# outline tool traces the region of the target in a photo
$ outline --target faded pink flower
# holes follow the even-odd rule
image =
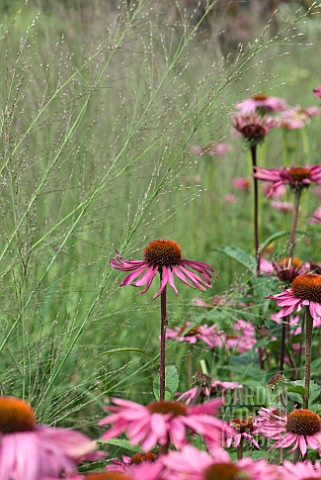
[[[215,324],[211,326],[203,325],[196,325],[192,326],[191,322],[187,322],[186,324],[181,327],[175,327],[172,329],[168,329],[166,333],[166,339],[176,340],[182,342],[187,342],[191,344],[195,344],[199,341],[204,341],[207,345],[212,346],[215,340],[218,335]]]
[[[209,144],[204,146],[194,145],[191,147],[191,153],[196,156],[201,156],[205,155],[214,156],[223,156],[228,153],[231,149],[231,145],[223,143],[211,143]]]
[[[309,219],[309,222],[312,223],[321,224],[321,207],[320,207],[314,211],[312,215]]]
[[[229,193],[225,195],[225,200],[230,203],[237,203],[239,202],[239,198],[233,194],[231,193]]]
[[[309,122],[312,116],[320,115],[321,109],[318,107],[310,107],[305,109],[299,106],[297,106],[284,111],[278,118],[279,126],[288,129],[299,129],[305,127]]]
[[[145,293],[150,287],[158,271],[161,277],[161,284],[159,290],[153,298],[159,297],[168,284],[173,288],[174,292],[178,295],[178,291],[174,283],[174,274],[184,283],[192,288],[196,287],[206,292],[206,288],[212,288],[210,282],[215,273],[214,269],[209,265],[202,262],[182,259],[182,250],[178,243],[171,240],[162,239],[150,242],[144,249],[144,261],[134,260],[126,260],[117,253],[116,258],[111,260],[112,267],[119,270],[132,272],[123,280],[120,286],[130,285],[137,286],[147,285],[139,294]],[[197,274],[188,269],[196,270]],[[142,275],[138,280],[135,279]]]
[[[250,179],[247,177],[237,177],[233,179],[232,182],[235,188],[248,192],[250,188]]]
[[[0,480],[40,480],[44,477],[59,477],[62,472],[67,473],[73,472],[77,464],[82,461],[100,458],[105,455],[101,452],[94,453],[98,445],[81,432],[60,428],[54,428],[44,425],[36,424],[34,413],[29,404],[22,399],[11,397],[0,397],[0,429],[1,435],[0,458]]]
[[[293,210],[293,204],[289,202],[276,201],[275,199],[275,201],[271,201],[271,206],[275,209],[281,212],[285,213],[289,212]]]
[[[85,474],[78,474],[67,476],[65,480],[140,480],[144,479],[153,480],[166,480],[161,476],[161,472],[164,467],[158,462],[152,463],[146,462],[139,465],[135,468],[130,471],[126,470],[122,470],[96,471],[91,473]],[[56,478],[51,478],[45,477],[40,480],[61,480],[62,477]]]
[[[303,274],[296,277],[293,281],[290,289],[285,289],[282,293],[265,297],[277,300],[277,305],[283,307],[277,315],[278,318],[290,315],[296,310],[300,311],[303,306],[308,306],[312,318],[319,322],[321,314],[321,275],[313,274]]]
[[[270,448],[286,448],[293,445],[291,452],[299,448],[303,456],[307,453],[307,445],[321,453],[321,420],[318,414],[308,409],[295,409],[287,415],[274,408],[263,408],[258,413],[259,416],[256,421],[256,426],[258,433],[269,438],[278,441]]]
[[[291,284],[294,279],[298,276],[310,272],[310,266],[309,262],[304,262],[299,258],[295,257],[291,258],[285,257],[277,261],[272,261],[275,272],[275,274],[283,283]]]
[[[256,428],[253,422],[253,417],[249,417],[246,419],[241,419],[237,418],[231,421],[230,423],[235,433],[227,438],[227,446],[230,448],[232,444],[236,449],[244,439],[250,441],[257,449],[261,449],[260,448],[256,440],[253,436],[256,432]]]
[[[265,460],[260,460],[254,461],[249,458],[245,458],[234,463],[232,463],[227,453],[221,449],[216,449],[212,455],[188,445],[184,447],[182,451],[178,452],[172,452],[168,455],[164,456],[161,460],[167,469],[166,479],[171,480],[189,479],[190,480],[217,480],[230,479],[263,480],[279,480],[280,476],[276,476],[275,467],[267,464]]]
[[[183,401],[187,405],[194,404],[200,397],[203,401],[205,397],[209,398],[212,396],[222,394],[220,395],[224,395],[227,391],[232,391],[236,389],[244,389],[243,385],[241,385],[235,382],[222,382],[218,380],[213,381],[211,377],[207,375],[197,371],[193,379],[193,383],[194,387],[184,393],[178,394],[178,401]]]
[[[316,89],[313,89],[313,91],[314,95],[318,98],[321,98],[321,84],[319,84]]]
[[[239,319],[232,325],[233,333],[229,334],[224,334],[222,337],[225,348],[238,351],[239,353],[243,353],[253,348],[257,341],[255,337],[255,328],[250,322]]]
[[[130,442],[134,445],[142,444],[143,451],[149,451],[157,444],[164,445],[170,442],[177,448],[182,448],[187,442],[187,433],[192,432],[201,435],[209,446],[214,447],[221,444],[223,434],[229,434],[230,428],[225,422],[213,416],[218,413],[223,402],[221,398],[212,400],[201,405],[188,407],[181,402],[171,401],[158,401],[149,403],[146,407],[131,401],[114,398],[113,403],[117,406],[112,406],[106,407],[106,410],[110,410],[113,414],[106,417],[98,423],[101,425],[112,424],[111,428],[102,436],[102,439],[108,439],[116,437],[122,433],[126,432]]]
[[[277,97],[269,97],[268,95],[260,93],[240,103],[236,104],[236,108],[240,110],[244,114],[249,115],[257,112],[261,113],[280,111],[286,110],[288,107],[286,102],[284,99]]]
[[[239,132],[248,143],[250,147],[256,146],[264,141],[265,137],[272,129],[278,125],[276,121],[270,117],[257,115],[258,114],[245,115],[240,112],[234,114],[232,118],[233,125],[237,132]]]
[[[321,185],[321,165],[312,166],[306,165],[302,167],[291,166],[290,168],[282,167],[279,169],[266,169],[258,167],[255,167],[254,177],[262,181],[271,182],[271,186],[267,197],[271,197],[273,193],[279,186],[288,184],[294,190],[301,190],[309,186],[313,182]]]

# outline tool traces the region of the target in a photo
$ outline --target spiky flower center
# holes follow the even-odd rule
[[[269,97],[269,96],[263,93],[259,93],[261,94],[254,95],[252,98],[252,100],[257,101],[264,101],[268,99]]]
[[[286,431],[294,434],[307,436],[317,434],[321,429],[321,420],[318,414],[307,409],[300,410],[295,410],[290,413],[287,418]]]
[[[154,453],[136,453],[138,454],[134,454],[131,458],[131,463],[134,464],[140,464],[144,462],[150,462],[150,463],[154,462],[158,459],[158,455]]]
[[[191,328],[190,329],[188,325],[184,325],[179,329],[179,333],[180,335],[184,334],[184,336],[189,337],[197,335],[200,333],[200,326],[195,326]],[[185,333],[186,329],[188,331]]]
[[[182,262],[182,250],[180,246],[177,242],[171,240],[161,239],[150,242],[146,247],[144,251],[144,258],[147,264],[154,267],[158,267],[178,265]]]
[[[296,268],[300,268],[304,265],[303,264],[302,260],[296,257],[292,258],[292,259],[289,257],[285,257],[279,261],[279,265],[284,268],[289,268],[292,266]]]
[[[284,382],[285,380],[284,374],[278,373],[268,380],[267,384],[269,388],[273,390],[278,384]]]
[[[288,172],[289,172],[289,174],[295,181],[299,181],[299,182],[305,179],[310,179],[310,169],[302,167],[291,167]]]
[[[251,417],[246,418],[248,419],[238,419],[238,418],[233,420],[232,423],[233,426],[238,433],[252,433],[254,428],[253,423],[253,418]]]
[[[263,125],[254,123],[249,123],[240,129],[240,132],[246,139],[259,141],[263,139],[267,133],[267,131]]]
[[[202,388],[211,388],[212,384],[212,378],[209,376],[200,372],[196,372],[195,376],[193,378],[193,386],[196,386]]]
[[[204,479],[209,480],[246,480],[250,477],[249,473],[244,470],[233,464],[225,463],[216,463],[211,465],[204,470]]]
[[[87,480],[132,480],[132,477],[131,477],[124,473],[120,472],[96,472],[94,473],[88,474],[86,477]]]
[[[236,334],[226,334],[226,339],[229,340],[235,340],[239,339],[239,336]]]
[[[4,434],[8,433],[25,432],[34,430],[36,426],[36,422],[34,413],[30,405],[26,402],[24,400],[12,397],[0,397],[0,432]]]
[[[179,416],[187,416],[188,414],[188,409],[184,404],[180,402],[170,401],[158,401],[147,404],[147,408],[151,413],[155,413],[164,414],[164,415],[169,414],[174,417]]]
[[[321,275],[313,274],[303,274],[296,277],[293,281],[291,285],[293,296],[298,299],[312,301],[317,303],[321,303]]]

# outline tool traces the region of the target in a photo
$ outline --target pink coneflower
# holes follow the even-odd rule
[[[279,126],[289,130],[295,129],[299,129],[305,127],[309,122],[312,116],[319,115],[321,111],[319,107],[310,107],[305,109],[299,106],[297,106],[284,111],[278,118]]]
[[[304,167],[298,166],[299,167],[291,166],[290,168],[282,167],[279,169],[267,169],[256,167],[254,177],[260,180],[272,183],[267,197],[271,197],[273,193],[279,186],[288,184],[295,191],[299,191],[308,186],[313,182],[321,185],[321,165],[312,166],[306,165]]]
[[[111,260],[111,265],[116,269],[124,271],[131,271],[132,273],[125,277],[120,286],[130,285],[137,286],[141,286],[146,285],[145,289],[138,293],[144,294],[150,287],[157,272],[161,273],[161,283],[160,288],[153,298],[159,297],[168,284],[172,287],[177,296],[178,292],[174,282],[174,278],[173,274],[187,285],[192,288],[196,287],[205,292],[206,288],[211,288],[211,278],[215,275],[215,271],[211,266],[199,261],[184,260],[182,257],[182,250],[178,243],[171,240],[161,239],[150,242],[146,247],[144,251],[144,260],[126,260],[117,253],[116,258]],[[189,270],[190,269],[196,270],[200,275]],[[138,280],[135,279],[142,275]]]
[[[235,448],[236,448],[240,445],[243,439],[249,440],[256,448],[260,449],[260,448],[256,440],[253,436],[256,432],[256,428],[253,422],[253,417],[249,417],[246,419],[241,419],[237,418],[231,421],[230,423],[235,433],[227,438],[227,447],[231,447],[232,443]]]
[[[296,277],[303,274],[307,273],[309,271],[310,267],[309,263],[304,262],[299,258],[295,257],[291,258],[289,257],[285,257],[277,261],[272,261],[273,265],[276,276],[283,282],[287,284],[291,284]]]
[[[238,203],[240,201],[239,197],[238,197],[235,195],[231,193],[229,193],[224,196],[226,197],[224,197],[227,202],[232,203]]]
[[[224,422],[213,416],[219,412],[219,409],[222,404],[222,399],[218,398],[210,401],[201,405],[188,407],[181,402],[171,401],[159,401],[149,403],[146,407],[128,400],[118,399],[113,399],[115,406],[110,406],[105,409],[115,412],[100,421],[100,425],[112,424],[112,426],[101,438],[108,439],[116,437],[125,431],[130,441],[134,445],[142,444],[142,448],[145,452],[151,450],[157,443],[160,445],[166,445],[170,442],[177,448],[182,448],[187,442],[186,436],[188,431],[202,435],[207,444],[216,446],[220,444],[222,440],[222,435],[230,432],[230,427]]]
[[[93,453],[97,449],[97,444],[81,433],[76,431],[36,424],[35,415],[29,404],[21,399],[10,397],[0,397],[0,429],[1,435],[0,458],[0,480],[41,480],[44,476],[59,477],[62,472],[71,473],[79,461],[94,459],[102,455]]]
[[[262,93],[254,96],[240,103],[236,104],[236,108],[240,110],[242,113],[247,115],[252,114],[258,111],[260,113],[273,112],[286,110],[288,107],[286,102],[284,99],[276,97],[270,97],[267,95]]]
[[[260,418],[257,419],[256,424],[258,433],[262,435],[277,441],[271,448],[286,448],[293,445],[291,452],[299,448],[303,456],[307,453],[307,445],[321,453],[321,419],[317,413],[307,409],[296,409],[286,415],[276,409],[271,408],[269,409],[263,408],[259,413]]]
[[[131,456],[122,455],[122,460],[118,459],[111,459],[111,464],[106,466],[106,470],[110,471],[127,472],[131,473],[136,470],[138,465],[141,465],[147,463],[154,463],[158,458],[158,454],[152,453],[146,453],[137,453]]]
[[[211,143],[209,144],[204,146],[194,145],[191,147],[191,153],[196,156],[201,156],[205,155],[214,156],[223,156],[228,153],[231,149],[231,145],[223,143]]]
[[[265,137],[273,128],[277,126],[277,122],[273,119],[266,116],[262,116],[255,114],[249,115],[245,115],[241,112],[233,115],[232,122],[234,127],[243,137],[247,141],[251,147],[255,146],[264,141]]]
[[[282,293],[265,297],[277,300],[277,305],[283,307],[279,313],[277,314],[279,318],[292,314],[296,310],[300,311],[303,306],[307,306],[313,319],[318,320],[321,315],[321,275],[313,274],[303,274],[296,277],[293,281],[290,289],[285,289]]]
[[[215,451],[213,457],[204,451],[200,451],[191,446],[186,446],[181,452],[172,452],[168,455],[162,458],[162,462],[168,470],[166,477],[169,480],[178,480],[182,479],[197,480],[236,480],[240,479],[253,480],[275,480],[280,477],[276,476],[275,468],[267,464],[265,460],[260,460],[254,461],[249,458],[245,458],[234,463],[233,464],[224,450],[220,449]]]
[[[281,198],[286,193],[286,189],[284,185],[281,185],[274,189],[272,193],[270,194],[271,184],[272,183],[267,182],[262,184],[262,191],[264,195],[271,195],[269,196],[276,199],[277,198]]]
[[[222,382],[218,380],[213,381],[211,377],[207,375],[197,371],[193,379],[193,388],[183,393],[178,395],[178,401],[183,401],[187,405],[194,403],[200,398],[204,399],[205,397],[209,398],[215,395],[224,395],[228,391],[232,391],[236,389],[244,389],[243,385],[241,385],[235,382]]]
[[[257,341],[255,337],[255,327],[249,322],[239,319],[233,325],[233,333],[229,334],[224,334],[223,339],[223,343],[226,349],[235,350],[241,353],[244,353],[249,350],[253,348]]]
[[[312,223],[321,224],[321,207],[320,207],[314,211],[312,215],[309,219],[309,222]]]
[[[215,324],[211,326],[203,325],[199,325],[191,326],[191,322],[187,322],[186,324],[181,327],[175,327],[172,329],[168,329],[166,333],[166,339],[176,340],[180,342],[187,342],[191,344],[195,344],[199,341],[203,341],[208,345],[212,347],[218,335]]]
[[[283,213],[287,213],[293,210],[294,206],[293,207],[293,203],[287,202],[278,201],[274,200],[276,201],[271,201],[271,206],[275,209]]]
[[[318,98],[321,98],[321,84],[319,84],[316,89],[313,89],[313,91],[314,95]]]
[[[279,467],[283,480],[312,480],[313,478],[320,479],[321,477],[321,465],[319,461],[313,462],[309,461],[293,463],[285,459],[282,466]]]
[[[248,192],[250,188],[250,179],[246,177],[237,177],[233,179],[232,182],[235,188]]]
[[[140,480],[144,479],[153,480],[159,480],[162,478],[160,474],[163,469],[163,466],[157,462],[153,463],[146,462],[139,465],[131,471],[122,471],[118,470],[112,471],[113,470],[105,471],[98,471],[83,475],[79,474],[71,475],[66,477],[66,480]],[[46,477],[41,480],[61,480],[62,477],[56,478],[51,478]]]

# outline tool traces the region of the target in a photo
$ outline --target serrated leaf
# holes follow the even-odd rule
[[[255,272],[256,266],[256,261],[253,255],[250,254],[242,249],[238,247],[232,246],[226,246],[221,249],[218,249],[227,256],[233,259],[245,267],[249,270],[253,272]]]
[[[178,389],[179,383],[179,376],[176,367],[172,365],[166,367],[165,372],[165,400],[171,400],[174,396]],[[159,374],[155,376],[153,383],[153,390],[155,398],[159,401],[160,395],[160,378]]]

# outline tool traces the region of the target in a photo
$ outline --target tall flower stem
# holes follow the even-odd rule
[[[259,232],[258,197],[258,180],[253,177],[254,185],[254,242],[255,246],[256,264],[256,270],[257,276],[260,272],[260,255],[259,236]],[[252,165],[253,173],[255,172],[255,168],[257,165],[257,148],[256,144],[251,146],[251,151]]]
[[[286,333],[287,333],[288,319],[289,318],[285,317],[282,320],[282,332],[281,341],[280,360],[280,373],[283,373],[284,371],[284,365],[285,351]]]
[[[241,460],[243,457],[243,438],[241,438],[241,440],[237,448],[237,460]]]
[[[292,222],[290,237],[289,252],[289,257],[292,261],[293,257],[294,249],[296,241],[296,233],[298,221],[300,204],[301,194],[301,190],[296,190],[295,195],[294,204],[294,208]]]
[[[310,381],[311,365],[312,335],[313,323],[313,319],[310,313],[308,305],[305,310],[306,335],[305,344],[305,387],[307,391],[304,398],[304,403],[303,407],[308,410],[309,398]]]
[[[160,346],[160,371],[159,369],[160,375],[160,401],[164,401],[165,397],[165,383],[166,373],[165,369],[166,363],[165,357],[166,349],[166,328],[167,324],[166,315],[166,286],[161,294],[161,328],[160,335],[161,333]],[[160,279],[162,279],[162,275],[160,273]]]
[[[190,344],[188,350],[188,385],[190,389],[192,385],[193,367],[193,361],[194,351],[193,344]]]

